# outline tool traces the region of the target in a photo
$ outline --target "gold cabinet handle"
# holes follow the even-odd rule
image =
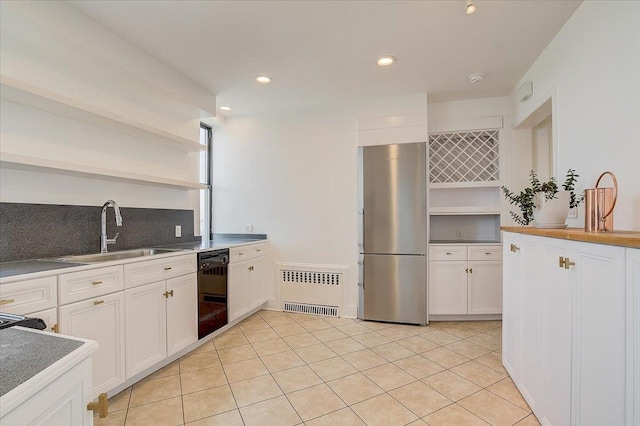
[[[569,257],[566,258],[561,256],[560,258],[559,256],[559,267],[561,268],[568,269],[566,270],[570,269],[570,266],[575,266],[575,262],[571,262]]]
[[[15,302],[15,299],[3,299],[1,300],[0,301],[0,305],[3,305],[10,304]]]
[[[446,255],[452,255],[452,253],[450,252],[446,252]]]
[[[98,413],[100,418],[105,418],[108,414],[108,402],[107,393],[101,393],[98,397],[98,402],[91,402],[87,404],[87,410],[93,411]]]
[[[515,252],[519,251],[520,249],[519,247],[514,244],[510,244],[510,251]]]
[[[238,255],[240,256],[242,256],[246,253],[242,252],[239,252]]]
[[[257,252],[261,252],[263,250],[259,249],[256,249]]]
[[[164,270],[167,271],[171,270],[173,268],[169,267],[164,267]]]
[[[98,285],[103,283],[103,281],[99,280],[95,280],[97,281],[92,281],[92,285]]]
[[[163,294],[165,298],[173,297],[174,293],[173,294],[173,290],[169,290],[171,291],[165,291]]]
[[[489,252],[485,252],[485,255],[490,255],[493,253]]]
[[[104,300],[97,300],[93,302],[94,305],[98,305],[104,303]]]
[[[59,333],[59,329],[58,324],[54,324],[51,328],[51,330],[55,333]]]
[[[473,269],[471,268],[469,268],[469,273],[473,273]]]
[[[469,273],[469,269],[467,267],[465,270],[465,273]]]

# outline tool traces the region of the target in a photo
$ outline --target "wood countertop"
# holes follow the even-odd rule
[[[634,248],[640,248],[640,232],[636,231],[592,232],[585,232],[583,228],[546,229],[531,227],[512,227],[502,226],[501,231],[525,234],[577,241],[600,244],[613,245]]]

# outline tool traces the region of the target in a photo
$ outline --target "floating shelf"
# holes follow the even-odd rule
[[[429,189],[440,189],[463,188],[467,188],[490,187],[499,187],[502,185],[501,182],[489,181],[482,182],[456,182],[434,183],[429,183]]]
[[[116,181],[150,185],[186,189],[208,189],[208,185],[195,182],[184,181],[115,170],[96,167],[85,165],[39,158],[8,153],[0,153],[0,165],[3,167],[21,170],[27,170],[67,175],[87,177],[91,178]]]
[[[500,214],[500,208],[496,206],[465,206],[463,207],[431,207],[429,213],[432,215],[479,215],[496,214]]]
[[[0,75],[0,96],[4,99],[58,115],[114,131],[186,152],[194,152],[206,150],[205,146],[195,141],[151,126],[70,98],[32,85],[4,75]]]

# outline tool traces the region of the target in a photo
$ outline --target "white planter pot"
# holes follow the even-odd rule
[[[539,193],[535,195],[533,214],[535,222],[535,227],[540,228],[562,228],[567,227],[565,223],[569,212],[570,198],[570,191],[559,191],[553,199],[545,200],[545,193]]]

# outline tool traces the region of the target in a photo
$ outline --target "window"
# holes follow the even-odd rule
[[[212,134],[212,128],[201,123],[200,128],[200,143],[208,148],[200,152],[200,172],[199,181],[203,184],[209,185],[208,189],[204,189],[200,190],[200,234],[204,240],[208,240],[212,239],[212,223],[211,170]]]

